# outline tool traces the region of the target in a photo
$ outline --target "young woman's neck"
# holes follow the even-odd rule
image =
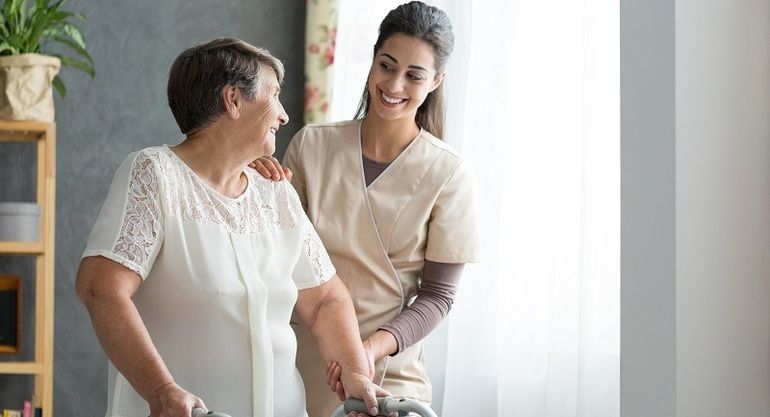
[[[383,120],[373,113],[371,113],[364,118],[362,125],[362,150],[365,156],[369,159],[380,162],[390,162],[397,158],[400,153],[412,142],[420,132],[420,128],[413,119]]]
[[[236,197],[244,192],[247,182],[242,171],[252,160],[245,160],[244,155],[228,143],[229,138],[216,128],[207,128],[202,131],[191,134],[180,144],[171,149],[181,159],[200,177],[217,191],[226,196]]]

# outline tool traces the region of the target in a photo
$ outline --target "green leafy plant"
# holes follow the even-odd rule
[[[27,6],[28,0],[5,0],[4,4],[0,13],[0,56],[15,55],[27,53],[44,53],[59,58],[63,67],[72,67],[82,71],[93,77],[95,73],[93,60],[87,50],[83,36],[79,28],[71,22],[72,17],[81,21],[85,19],[82,14],[59,10],[66,0],[60,0],[50,4],[48,0],[35,0],[31,7]],[[47,45],[60,44],[75,52],[78,58],[68,55],[52,53],[46,53]],[[62,97],[66,96],[66,87],[58,75],[53,79],[53,85]]]

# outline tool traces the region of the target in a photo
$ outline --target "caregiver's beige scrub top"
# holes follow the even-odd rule
[[[478,234],[474,204],[472,175],[460,156],[445,143],[423,130],[385,171],[367,187],[362,166],[361,120],[307,126],[295,135],[284,158],[284,164],[294,172],[292,182],[339,275],[351,293],[363,339],[367,338],[382,325],[392,320],[416,297],[425,260],[453,264],[479,261]],[[396,396],[414,398],[430,402],[431,388],[424,365],[423,344],[419,342],[395,356],[378,360],[375,382],[383,381],[383,387]],[[295,324],[298,338],[298,367],[305,383],[309,416],[326,417],[340,401],[327,387],[325,373],[326,365],[308,329]]]

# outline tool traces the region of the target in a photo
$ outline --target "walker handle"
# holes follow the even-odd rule
[[[423,417],[437,417],[436,413],[425,403],[411,399],[398,399],[391,397],[382,397],[377,399],[378,405],[378,416],[386,416],[396,411],[399,415],[407,415],[408,411],[417,413]],[[363,401],[359,399],[348,399],[344,404],[338,407],[333,416],[345,415],[351,412],[357,412],[368,413],[368,409]],[[342,412],[345,414],[338,414]]]
[[[212,411],[207,412],[200,408],[193,408],[191,417],[231,417],[225,414]]]

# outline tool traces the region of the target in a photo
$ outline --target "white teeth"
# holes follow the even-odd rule
[[[270,128],[270,132],[275,135],[277,131],[278,130],[274,128]]]
[[[398,104],[404,101],[406,99],[401,99],[389,96],[384,93],[381,93],[383,100],[390,104]]]

